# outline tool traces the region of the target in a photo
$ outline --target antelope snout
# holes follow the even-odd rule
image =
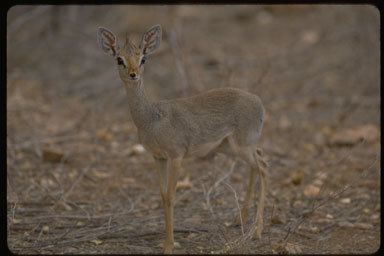
[[[130,72],[129,75],[130,79],[135,80],[139,79],[138,78],[138,74],[135,72]]]

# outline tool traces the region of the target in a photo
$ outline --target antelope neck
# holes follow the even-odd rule
[[[156,112],[156,109],[153,103],[148,98],[146,94],[142,79],[136,81],[125,81],[125,85],[127,93],[130,110],[132,118],[137,128],[144,128],[149,125],[150,125]]]

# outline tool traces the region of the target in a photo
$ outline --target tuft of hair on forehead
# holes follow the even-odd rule
[[[135,45],[131,39],[126,35],[126,38],[123,49],[128,55],[133,56],[139,54],[140,52],[139,48]]]

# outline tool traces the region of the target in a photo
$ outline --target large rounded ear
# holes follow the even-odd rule
[[[101,49],[105,52],[104,53],[108,55],[115,56],[118,54],[119,48],[117,41],[117,37],[109,30],[105,28],[101,27],[99,27],[97,31],[98,42],[100,49]]]
[[[160,25],[156,25],[148,29],[148,30],[143,36],[142,41],[140,46],[143,55],[148,55],[154,52],[159,46],[162,39],[162,30]]]

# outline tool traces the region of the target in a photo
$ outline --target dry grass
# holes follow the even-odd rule
[[[252,204],[250,220],[239,226],[233,225],[243,201],[249,172],[241,162],[231,163],[222,155],[204,159],[186,160],[180,179],[192,183],[177,190],[175,212],[175,237],[180,246],[176,253],[262,253],[373,253],[380,246],[380,137],[342,146],[330,142],[334,133],[368,124],[380,128],[379,66],[379,15],[372,6],[255,6],[99,6],[21,6],[11,9],[8,14],[7,91],[7,235],[9,250],[20,254],[99,253],[161,253],[159,245],[164,237],[164,222],[153,162],[150,155],[137,149],[136,129],[130,118],[127,102],[114,63],[97,48],[96,28],[101,25],[110,28],[122,37],[128,31],[138,40],[147,27],[159,22],[164,28],[164,38],[159,52],[152,56],[146,65],[145,78],[148,93],[152,99],[165,99],[191,95],[211,88],[233,86],[258,94],[266,106],[267,114],[260,145],[270,166],[270,176],[265,206],[263,239],[256,241],[249,239],[253,229],[256,206]]]

